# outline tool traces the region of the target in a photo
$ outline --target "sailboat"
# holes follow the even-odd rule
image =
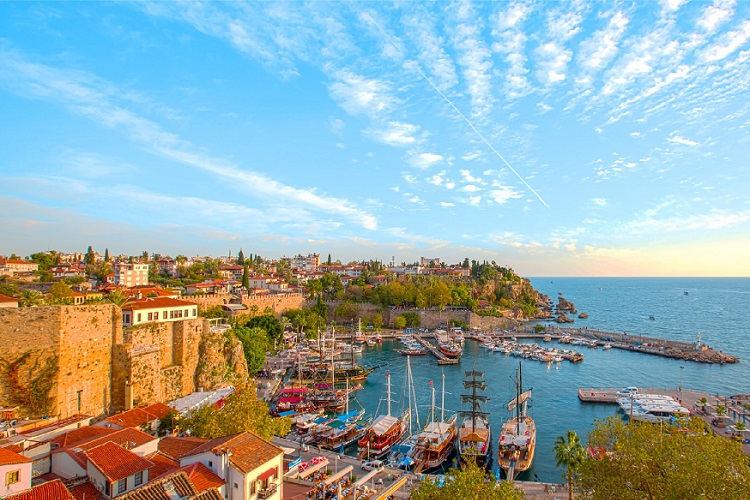
[[[492,443],[489,419],[489,413],[482,411],[482,404],[487,403],[487,397],[476,392],[485,391],[487,387],[484,378],[484,373],[474,370],[465,372],[464,389],[471,389],[471,394],[461,394],[461,402],[470,404],[470,410],[458,412],[462,420],[458,430],[458,451],[460,461],[465,463],[474,462],[483,467],[487,467],[491,461],[492,453]]]
[[[321,448],[335,451],[340,450],[343,451],[347,447],[358,441],[362,436],[368,423],[361,420],[365,410],[353,411],[349,411],[349,398],[346,396],[346,402],[345,413],[335,418],[328,422],[315,433],[314,442]],[[348,391],[349,382],[347,378],[347,393]]]
[[[407,429],[410,412],[409,410],[404,411],[401,417],[391,416],[391,383],[390,374],[386,374],[387,390],[387,413],[384,415],[379,415],[365,431],[364,435],[358,442],[358,458],[368,460],[379,459],[388,453],[392,447],[402,439]]]
[[[528,404],[531,397],[531,390],[523,392],[521,363],[519,363],[516,384],[516,397],[510,401],[507,406],[509,412],[515,411],[515,415],[505,422],[501,429],[498,445],[498,463],[505,473],[508,481],[512,481],[520,473],[529,469],[533,462],[536,440],[536,428],[534,420],[527,414]]]
[[[429,472],[443,467],[454,450],[457,438],[456,413],[446,420],[445,416],[444,399],[445,377],[443,373],[442,380],[442,397],[440,418],[438,421],[435,404],[435,388],[432,386],[432,401],[430,413],[425,427],[417,437],[411,456],[414,461],[414,472]]]
[[[401,442],[393,446],[388,456],[388,462],[390,467],[404,469],[410,469],[414,464],[414,460],[410,457],[416,444],[417,438],[415,431],[415,422],[419,423],[419,417],[418,408],[416,400],[416,392],[414,386],[409,356],[406,360],[406,381],[405,392],[401,400],[406,402],[407,407],[405,411],[408,416],[407,429],[404,437]]]

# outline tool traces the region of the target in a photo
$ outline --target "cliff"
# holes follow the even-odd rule
[[[247,365],[241,341],[228,332],[210,334],[204,337],[199,346],[199,362],[195,374],[195,384],[197,388],[205,390],[212,390],[231,385],[237,387],[244,386],[249,377]]]

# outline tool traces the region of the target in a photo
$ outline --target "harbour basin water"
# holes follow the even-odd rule
[[[577,396],[577,387],[617,387],[630,386],[668,388],[684,387],[721,395],[749,392],[750,320],[745,312],[750,304],[750,279],[663,278],[535,278],[531,284],[555,301],[559,291],[580,310],[591,315],[586,321],[577,319],[574,326],[694,342],[699,331],[704,343],[740,358],[740,363],[732,365],[708,365],[613,349],[608,351],[576,346],[586,357],[581,364],[565,362],[550,365],[532,360],[523,360],[524,388],[534,388],[530,412],[537,424],[537,447],[534,466],[519,479],[560,482],[562,471],[555,468],[553,448],[555,439],[572,428],[585,440],[594,420],[618,414],[616,406],[579,403]],[[493,439],[497,439],[500,426],[508,416],[506,404],[515,394],[514,377],[520,359],[481,349],[478,342],[467,340],[459,365],[439,367],[432,355],[412,357],[412,370],[419,406],[419,415],[424,424],[430,400],[430,380],[435,388],[437,405],[441,406],[441,374],[445,374],[445,411],[459,411],[464,371],[475,366],[486,373]],[[383,365],[371,375],[356,398],[369,415],[373,415],[385,393],[385,372],[392,374],[394,410],[404,401],[405,358],[393,350],[401,346],[397,341],[385,340],[382,346],[366,348],[361,359],[367,365]]]

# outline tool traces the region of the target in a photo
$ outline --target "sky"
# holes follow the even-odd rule
[[[409,263],[426,256],[457,264],[465,258],[498,262],[528,276],[750,276],[750,1],[651,1],[621,2],[548,1],[454,2],[0,2],[0,254],[25,255],[47,249],[84,252],[89,245],[99,252],[201,255],[256,254],[270,258],[315,252],[344,261],[370,259]]]

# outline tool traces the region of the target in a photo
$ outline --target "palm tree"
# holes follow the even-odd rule
[[[24,290],[21,292],[20,303],[22,307],[40,306],[44,303],[44,299],[42,294],[35,290]]]
[[[559,436],[555,442],[554,448],[556,463],[556,467],[563,465],[566,467],[566,475],[569,492],[569,499],[573,499],[573,477],[576,470],[582,463],[585,458],[585,451],[578,436],[574,430],[567,430],[567,439],[563,436]]]
[[[110,303],[112,303],[121,308],[128,300],[128,296],[124,294],[121,290],[115,290],[109,294],[107,298]]]

